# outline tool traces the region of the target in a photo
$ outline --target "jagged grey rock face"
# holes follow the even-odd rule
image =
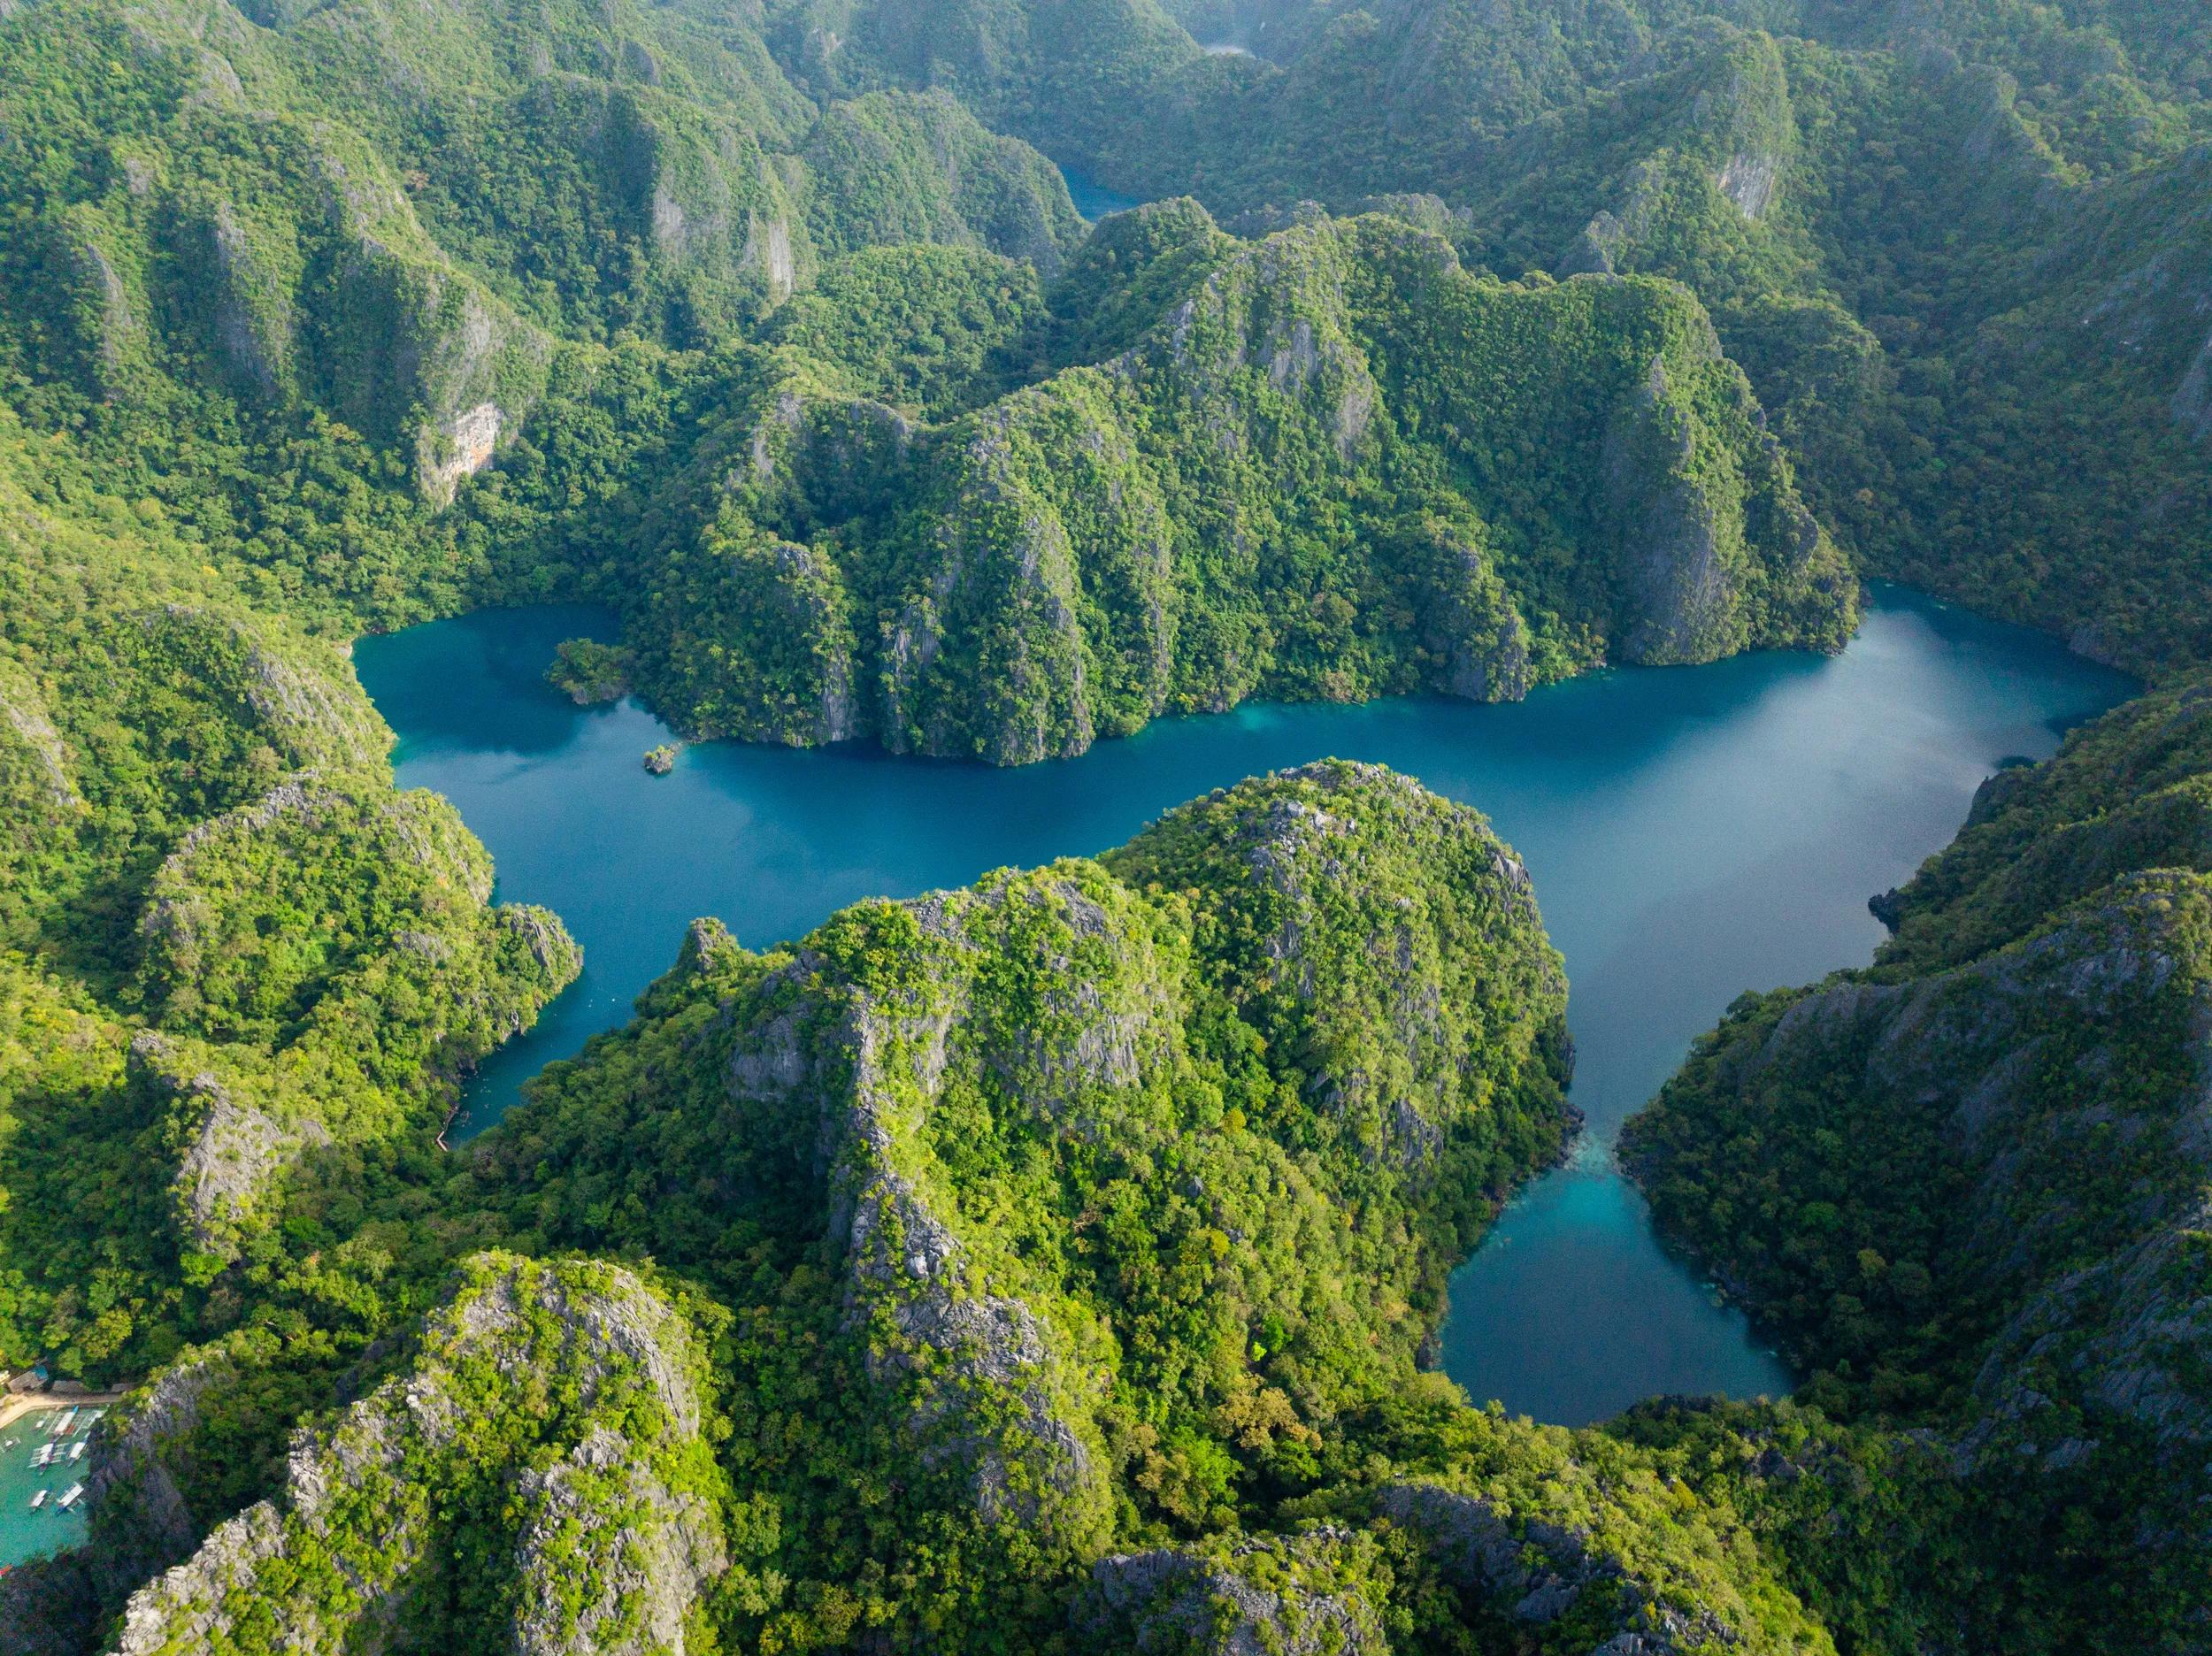
[[[2104,1261],[2066,1274],[2009,1318],[1978,1373],[1974,1394],[1985,1413],[1958,1445],[1957,1464],[1962,1472],[2031,1457],[2045,1470],[2060,1471],[2090,1460],[2103,1445],[2097,1438],[2052,1434],[2037,1418],[2053,1393],[2078,1389],[2097,1415],[2141,1427],[2162,1460],[2194,1472],[2212,1455],[2212,1391],[2200,1379],[2212,1352],[2212,1278],[2201,1267],[2200,1237],[2212,1229],[2212,1198],[2201,1198],[2164,1226]]]
[[[1112,399],[1047,386],[1021,393],[975,417],[941,464],[945,504],[933,512],[936,569],[909,597],[887,642],[881,671],[883,739],[893,749],[1014,764],[1083,753],[1102,732],[1131,730],[1166,705],[1175,642],[1171,539],[1166,508]],[[1129,680],[1118,687],[1093,681],[1102,667]],[[1110,605],[1087,602],[1087,582]]]
[[[2174,394],[2171,405],[2174,418],[2200,441],[2212,435],[2212,337],[2208,337],[2193,358]]]
[[[1002,1091],[1026,1110],[1051,1120],[1074,1099],[1130,1085],[1167,1049],[1168,1017],[1156,1002],[1156,968],[1125,908],[1113,914],[1071,885],[1042,882],[939,894],[901,906],[918,929],[926,975],[911,998],[897,1000],[836,981],[821,957],[803,953],[777,977],[804,997],[737,1034],[727,1083],[737,1098],[818,1112],[810,1139],[826,1188],[826,1230],[845,1269],[845,1331],[865,1343],[864,1372],[895,1406],[926,1468],[957,1469],[979,1519],[1062,1537],[1094,1522],[1107,1499],[1104,1457],[1084,1404],[1089,1388],[1071,1366],[1067,1337],[1024,1300],[1019,1271],[964,1229],[927,1177],[926,1119],[949,1076]],[[972,974],[1005,961],[1006,932],[1042,910],[1076,939],[1091,939],[1122,962],[1102,978],[1081,979],[1064,956],[1018,964],[1064,999],[1047,1029],[1018,1035],[978,1024],[969,994]]]
[[[1706,491],[1693,477],[1694,440],[1690,423],[1675,406],[1663,364],[1655,360],[1643,387],[1632,397],[1609,434],[1604,461],[1606,480],[1618,518],[1632,595],[1632,618],[1621,648],[1624,659],[1643,664],[1678,664],[1712,659],[1730,648],[1734,595],[1717,513]]]
[[[0,668],[0,725],[13,735],[13,743],[0,747],[0,778],[21,757],[33,779],[34,791],[43,795],[44,802],[56,816],[65,817],[82,812],[87,805],[76,787],[66,748],[34,686],[13,668]]]
[[[1714,180],[1717,188],[1748,218],[1758,220],[1765,216],[1776,198],[1781,165],[1779,157],[1765,153],[1741,153],[1731,156]]]
[[[1232,258],[1171,316],[1164,355],[1156,346],[1139,352],[1135,364],[1163,380],[1214,435],[1225,451],[1264,456],[1274,444],[1239,381],[1253,371],[1330,441],[1339,463],[1348,465],[1363,450],[1383,394],[1363,353],[1354,344],[1345,244],[1329,226],[1298,228],[1263,242]]]
[[[2155,888],[2128,902],[2126,880],[2113,908],[2017,947],[1999,981],[2005,993],[2026,1004],[2005,1009],[2024,1024],[2056,1000],[2086,1021],[2115,1024],[2130,1001],[2158,995],[2170,980],[2187,997],[2186,1040],[2194,1081],[2180,1100],[2112,1099],[2095,1085],[2114,1062],[2110,1049],[2093,1049],[2081,1063],[2084,1113],[2116,1144],[2155,1144],[2170,1176],[2154,1186],[2139,1183],[2121,1230],[2097,1238],[2104,1251],[2083,1261],[2079,1246],[2057,1257],[2069,1267],[2037,1288],[1992,1340],[1973,1386],[1985,1414],[1959,1445],[1961,1468],[2034,1455],[2052,1471],[2086,1461],[2101,1445],[2095,1437],[2055,1436],[2037,1417],[2052,1397],[2078,1397],[2091,1416],[2135,1427],[2162,1460],[2212,1491],[2212,1272],[2206,1269],[2202,1238],[2212,1226],[2212,983],[2192,978]],[[2057,1230],[2071,1219],[2062,1192],[2038,1192],[2028,1158],[2039,1148],[2037,1123],[2018,1119],[2043,1041],[2028,1036],[1987,1069],[1954,1112],[1955,1129],[1969,1151],[1987,1154],[1973,1244],[2003,1272],[2032,1272],[2052,1251],[2039,1245],[2038,1231]],[[2002,1040],[2004,1013],[1991,1020]]]
[[[786,542],[780,545],[776,553],[785,587],[793,594],[792,616],[801,632],[813,642],[818,676],[814,690],[816,706],[812,726],[799,734],[806,742],[839,742],[859,735],[853,640],[842,612],[819,594],[841,591],[842,579],[833,562],[816,548]]]
[[[90,373],[96,390],[104,398],[113,402],[127,389],[130,360],[145,334],[141,310],[90,224],[81,222],[65,233],[65,266],[92,303],[82,308],[82,313],[98,318],[89,341]]]
[[[450,501],[461,479],[476,475],[492,461],[506,418],[496,403],[485,401],[458,413],[436,429],[437,447],[444,456],[429,464],[424,478],[425,492],[436,501]]]
[[[1487,1602],[1495,1611],[1531,1628],[1545,1627],[1576,1611],[1579,1622],[1610,1622],[1614,1629],[1592,1649],[1594,1656],[1663,1656],[1677,1651],[1727,1648],[1741,1637],[1709,1607],[1676,1605],[1617,1559],[1594,1548],[1587,1534],[1525,1514],[1510,1519],[1487,1499],[1421,1482],[1389,1486],[1378,1497],[1378,1513],[1391,1523],[1420,1536],[1448,1583]]]
[[[1473,547],[1448,541],[1438,548],[1442,567],[1425,625],[1427,646],[1446,660],[1441,687],[1452,695],[1476,702],[1498,702],[1523,700],[1536,683],[1528,627],[1486,557]]]
[[[1623,262],[1631,259],[1650,231],[1665,187],[1660,166],[1647,159],[1631,171],[1618,210],[1600,210],[1559,259],[1558,274],[1563,277],[1582,274],[1612,275]]]
[[[539,968],[564,985],[575,975],[579,950],[557,916],[549,910],[532,905],[504,904],[492,912],[494,924],[521,939]],[[518,1016],[515,1033],[520,1028]]]
[[[1964,946],[1980,953],[2007,944],[2036,929],[2055,907],[2092,896],[2132,870],[2158,867],[2212,871],[2212,776],[2199,775],[2129,797],[2089,817],[2041,832],[1979,883],[1970,896],[1977,924]],[[1908,892],[1892,892],[1870,901],[1873,912],[1901,934],[1901,945],[1909,949],[1952,918],[1950,904],[1922,914]],[[1991,822],[2026,786],[2027,767],[2016,767],[1992,776],[1978,793],[1969,830]],[[1955,959],[1961,944],[1948,945],[1942,959]]]
[[[174,1656],[221,1644],[249,1619],[271,1648],[305,1652],[380,1649],[404,1608],[413,1571],[436,1541],[435,1497],[484,1472],[460,1452],[473,1435],[572,1445],[547,1472],[520,1481],[526,1516],[518,1546],[524,1582],[563,1591],[526,1599],[515,1633],[518,1648],[539,1652],[680,1651],[682,1622],[700,1585],[726,1568],[717,1514],[703,1499],[672,1495],[656,1462],[696,1447],[702,1407],[690,1376],[698,1364],[683,1322],[634,1275],[615,1267],[480,1256],[467,1266],[453,1299],[426,1325],[418,1361],[322,1431],[302,1433],[289,1455],[282,1492],[219,1526],[196,1552],[131,1596],[115,1656]],[[600,1419],[602,1411],[655,1434],[642,1445]],[[543,1376],[553,1401],[523,1382]]]
[[[288,816],[306,818],[310,826],[320,825],[325,802],[310,792],[317,773],[310,771],[278,786],[253,803],[195,824],[176,845],[161,870],[174,883],[189,882],[193,858],[210,846],[227,839],[250,839]],[[171,908],[156,899],[142,923],[142,932],[166,932],[176,922]]]
[[[739,263],[739,269],[757,273],[764,282],[772,303],[780,303],[792,294],[796,285],[796,265],[789,222],[782,217],[764,218],[756,213],[749,218],[748,235]]]
[[[962,1145],[982,1108],[1015,1138],[1086,1156],[1150,1143],[1176,1075],[1187,996],[1202,992],[1187,976],[1182,902],[1155,902],[1152,874],[1071,863],[902,905],[864,905],[760,976],[734,972],[735,993],[707,1035],[733,1104],[732,1138],[768,1146],[727,1166],[730,1192],[792,1179],[819,1190],[791,1210],[795,1241],[819,1224],[822,1262],[842,1277],[840,1361],[879,1399],[905,1457],[952,1486],[941,1498],[1037,1540],[1091,1532],[1111,1470],[1097,1421],[1113,1369],[1082,1286],[1018,1254],[974,1219],[994,1199],[964,1184]],[[1466,1054],[1437,1034],[1434,1016],[1453,986],[1434,975],[1429,937],[1404,892],[1451,892],[1454,917],[1490,936],[1517,914],[1534,925],[1525,873],[1470,813],[1369,768],[1327,764],[1245,788],[1197,809],[1234,841],[1214,893],[1231,906],[1277,896],[1316,906],[1302,924],[1326,947],[1311,955],[1313,999],[1326,1000],[1340,971],[1364,978],[1370,947],[1387,958],[1380,1017],[1402,1025],[1410,1064],[1430,1062],[1435,1085],[1463,1075]],[[1448,1111],[1480,1108],[1473,1090],[1417,1100],[1391,1096],[1394,1077],[1365,1062],[1315,1070],[1388,1113],[1375,1154],[1409,1174],[1443,1165]],[[1409,846],[1445,849],[1430,886],[1370,859]],[[705,927],[685,947],[695,967],[728,950],[726,936]],[[1215,1209],[1222,1246],[1243,1240],[1248,1223]],[[1375,1016],[1356,1005],[1344,1013],[1366,1038]],[[1525,1016],[1517,987],[1495,997]],[[1184,878],[1163,869],[1156,883],[1180,892]]]
[[[374,199],[373,218],[360,226],[339,262],[334,302],[351,331],[334,377],[340,410],[363,430],[387,440],[412,439],[418,489],[434,506],[449,504],[458,481],[488,464],[501,434],[525,416],[542,387],[552,346],[548,337],[466,279],[421,251],[402,252],[399,247],[419,234],[403,202],[393,206],[380,179],[348,187]],[[399,424],[419,408],[422,418],[410,431]]]
[[[1033,495],[1014,464],[1012,429],[1018,406],[996,410],[966,446],[960,458],[958,492],[939,528],[941,564],[926,590],[910,602],[893,640],[885,679],[887,744],[895,751],[911,750],[948,756],[962,753],[961,727],[993,763],[1015,764],[1083,753],[1095,736],[1079,621],[1079,575],[1076,551],[1057,513]],[[964,620],[980,615],[1005,635],[1010,656],[1002,670],[1013,683],[1043,689],[1023,701],[983,693],[987,706],[962,710],[956,684],[940,672],[925,711],[914,707],[918,678],[937,666],[949,638]],[[968,665],[962,656],[947,662],[956,669]]]
[[[127,1058],[133,1080],[165,1097],[185,1147],[172,1184],[180,1228],[187,1245],[196,1250],[227,1256],[234,1252],[236,1228],[252,1215],[279,1175],[311,1145],[328,1143],[328,1131],[311,1118],[282,1124],[240,1094],[210,1068],[199,1067],[185,1046],[149,1029],[134,1036]]]
[[[600,1426],[545,1473],[526,1472],[519,1480],[518,1499],[528,1514],[518,1546],[519,1606],[512,1645],[517,1656],[682,1656],[687,1648],[686,1620],[701,1590],[727,1568],[720,1526],[706,1503],[695,1494],[675,1495],[639,1460],[633,1445],[619,1432]]]
[[[1345,1530],[1326,1528],[1298,1537],[1252,1537],[1219,1556],[1166,1549],[1104,1557],[1093,1568],[1091,1598],[1077,1611],[1094,1633],[1120,1630],[1138,1652],[1202,1652],[1206,1656],[1386,1656],[1389,1647],[1373,1606],[1357,1591],[1336,1580],[1344,1550],[1359,1559],[1370,1543]]]
[[[191,1556],[202,1537],[162,1456],[167,1445],[195,1429],[204,1398],[231,1383],[234,1371],[227,1355],[216,1349],[189,1357],[164,1373],[147,1392],[104,1416],[95,1429],[85,1483],[88,1519],[95,1539],[89,1554],[104,1597],[119,1598],[134,1585]]]
[[[196,663],[198,693],[226,704],[226,713],[243,711],[290,770],[343,770],[380,765],[388,751],[389,738],[364,698],[341,686],[334,658],[330,676],[311,670],[280,653],[241,620],[184,604],[170,604],[138,614],[134,619],[159,649]],[[298,654],[319,651],[323,647],[303,642]]]
[[[254,232],[231,201],[217,201],[208,213],[204,227],[206,256],[213,279],[215,345],[234,381],[265,398],[280,393],[289,377],[296,323],[292,300],[255,246]]]
[[[2095,1452],[2094,1438],[2038,1430],[2036,1417],[2055,1398],[2070,1399],[2091,1415],[2141,1428],[2163,1453],[2201,1472],[2212,1427],[2212,1296],[2189,1238],[2203,1226],[2212,1180],[2212,990],[2192,933],[2208,903],[2200,878],[2176,872],[2127,877],[2046,931],[1967,965],[1896,985],[1847,982],[1798,1000],[1758,1045],[1730,1058],[1732,1084],[1753,1086],[1767,1070],[1829,1063],[1857,1066],[1853,1082],[1883,1096],[1911,1100],[1945,1123],[1947,1152],[1971,1174],[1969,1204],[1951,1220],[1947,1245],[1952,1269],[1970,1270],[2019,1307],[1987,1345],[1973,1390],[1982,1414],[1960,1444],[1962,1468],[2058,1455],[2056,1468],[2078,1463]],[[2104,1085],[2117,1060],[2110,1046],[2074,1036],[2162,1025],[2161,1004],[2187,1030],[2184,1047],[2196,1079],[2178,1097]],[[2119,1176],[2130,1181],[2125,1210],[2085,1233],[2070,1191]],[[2065,1108],[2051,1108],[2041,1072],[2071,1052],[2071,1091]],[[2062,1161],[2073,1177],[2055,1184],[2046,1170]],[[2160,1169],[2158,1178],[2125,1173],[2136,1165]]]

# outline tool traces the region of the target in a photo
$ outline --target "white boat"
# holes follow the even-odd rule
[[[48,1498],[49,1491],[42,1488],[32,1496],[29,1504],[30,1510],[37,1510],[43,1506]]]
[[[59,1508],[65,1510],[79,1499],[83,1493],[84,1486],[81,1482],[73,1484],[60,1498],[58,1503]]]
[[[73,1461],[81,1458],[87,1453],[88,1444],[86,1440],[80,1438],[71,1445],[68,1459]]]
[[[34,1468],[42,1468],[50,1461],[53,1453],[53,1445],[40,1445],[35,1452],[31,1461]]]

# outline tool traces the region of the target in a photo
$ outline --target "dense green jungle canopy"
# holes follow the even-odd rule
[[[2212,14],[2167,0],[0,0],[0,1362],[142,1388],[100,1430],[88,1548],[0,1576],[0,1652],[2206,1652],[2212,1637]],[[866,902],[756,954],[703,920],[624,1029],[533,1082],[525,1108],[459,1154],[437,1141],[462,1081],[580,970],[557,916],[493,901],[490,859],[444,801],[394,787],[387,731],[347,663],[352,637],[488,604],[583,598],[620,613],[619,647],[566,648],[555,676],[586,700],[634,688],[688,733],[1018,763],[1073,754],[1166,712],[1427,691],[1497,702],[1596,666],[1843,645],[1863,576],[1894,577],[2049,631],[2151,685],[2044,766],[1993,778],[1956,843],[1876,908],[1894,935],[1870,969],[1735,1005],[1624,1142],[1661,1225],[1794,1350],[1810,1380],[1787,1404],[1661,1399],[1573,1433],[1474,1407],[1428,1365],[1446,1273],[1571,1135],[1565,983],[1523,867],[1476,814],[1375,768],[1322,763],[1194,801],[1118,849],[907,903]],[[1087,224],[1061,165],[1149,203]]]

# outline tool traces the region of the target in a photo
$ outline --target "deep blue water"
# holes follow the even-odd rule
[[[1573,1162],[1533,1184],[1454,1279],[1445,1367],[1475,1397],[1561,1423],[1584,1423],[1655,1392],[1778,1394],[1791,1377],[1697,1276],[1663,1252],[1609,1152],[1618,1129],[1735,995],[1865,962],[1882,934],[1864,900],[1900,881],[1954,833],[1979,781],[2007,758],[2047,755],[2062,731],[2129,694],[2130,681],[2067,654],[2052,640],[1893,590],[1875,592],[1862,634],[1840,657],[1766,653],[1697,669],[1609,671],[1497,708],[1419,699],[1348,707],[1248,707],[1225,715],[1164,721],[1079,759],[1015,770],[891,758],[861,744],[810,752],[724,743],[687,749],[670,778],[648,778],[639,759],[669,732],[635,703],[580,710],[541,683],[558,640],[612,630],[602,612],[557,608],[478,614],[357,643],[360,678],[398,734],[399,779],[448,795],[496,857],[500,897],[553,907],[585,947],[585,975],[531,1032],[488,1062],[449,1138],[494,1124],[531,1073],[627,1018],[634,994],[672,963],[690,918],[712,914],[753,947],[798,936],[852,900],[967,884],[986,870],[1117,846],[1168,807],[1246,776],[1331,755],[1386,763],[1486,811],[1529,865],[1549,931],[1567,960],[1578,1065],[1573,1093],[1589,1124]]]
[[[1144,203],[1140,199],[1120,194],[1105,188],[1081,169],[1064,165],[1060,168],[1075,207],[1084,218],[1093,222],[1115,213],[1130,211]]]

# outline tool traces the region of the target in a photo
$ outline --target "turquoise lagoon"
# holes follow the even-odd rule
[[[671,964],[691,917],[713,914],[753,947],[799,936],[853,900],[966,884],[994,866],[1033,864],[1118,845],[1168,807],[1247,776],[1331,755],[1387,763],[1485,811],[1531,867],[1548,926],[1568,962],[1584,1134],[1570,1163],[1531,1184],[1454,1280],[1442,1361],[1474,1398],[1562,1424],[1586,1423],[1653,1393],[1779,1394],[1790,1374],[1697,1273],[1663,1250],[1611,1152],[1619,1128],[1740,991],[1807,981],[1868,959],[1882,934],[1865,899],[1901,881],[1955,832],[1980,780],[2006,762],[2047,755],[2064,731],[2130,694],[2128,680],[2070,655],[2053,640],[1893,589],[1875,589],[1862,632],[1839,657],[1769,652],[1694,669],[1608,671],[1494,708],[1422,698],[1354,706],[1253,706],[1219,716],[1166,720],[1078,759],[1015,770],[890,757],[863,743],[808,752],[721,742],[687,749],[669,778],[647,777],[640,755],[671,733],[637,702],[578,709],[541,682],[557,641],[582,633],[613,636],[604,612],[554,607],[476,614],[358,642],[359,676],[398,736],[398,778],[448,795],[496,857],[501,897],[551,906],[585,947],[585,974],[531,1032],[487,1063],[449,1138],[492,1128],[534,1071],[628,1018],[633,997]]]

